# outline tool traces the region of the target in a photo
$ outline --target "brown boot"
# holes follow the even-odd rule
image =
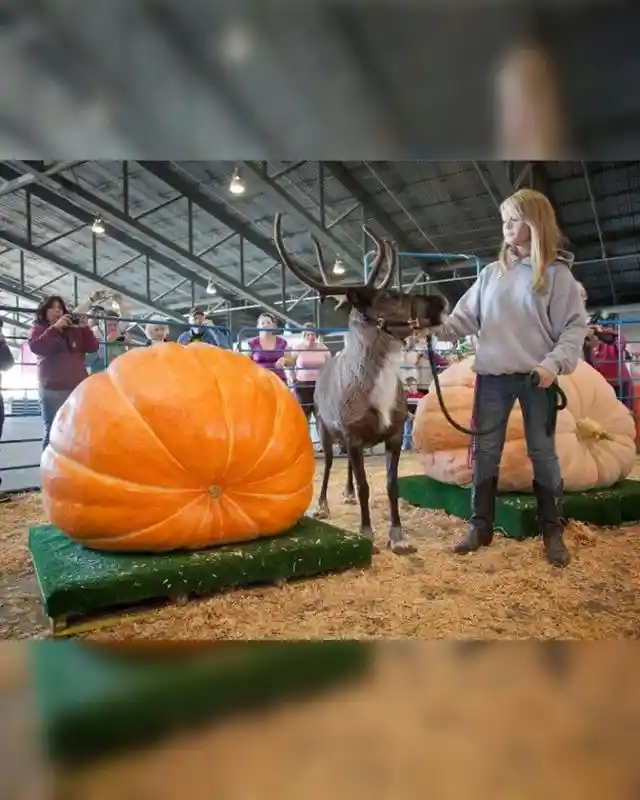
[[[472,488],[472,506],[473,512],[469,522],[466,535],[456,542],[453,549],[456,554],[464,555],[476,551],[481,547],[488,547],[493,542],[493,528],[498,478],[492,478],[482,482]]]
[[[542,536],[546,558],[550,564],[560,567],[565,567],[570,563],[571,557],[564,542],[564,524],[562,508],[562,484],[556,491],[546,488],[534,481],[533,487],[538,506],[537,514],[539,530]]]

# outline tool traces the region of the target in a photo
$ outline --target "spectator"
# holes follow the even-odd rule
[[[421,334],[407,338],[403,352],[402,377],[404,381],[408,379],[415,379],[421,392],[425,393],[429,390],[433,377],[427,350],[426,336]],[[434,350],[434,360],[439,372],[449,366],[450,361]]]
[[[276,334],[278,327],[277,322],[273,316],[265,313],[260,315],[257,322],[257,326],[260,332],[258,336],[248,341],[249,355],[255,363],[271,371],[284,382],[287,382],[285,369],[287,362],[292,360],[292,354],[290,354],[286,340]]]
[[[308,420],[311,416],[315,407],[313,401],[317,377],[320,369],[331,357],[331,352],[319,339],[310,322],[302,326],[306,329],[295,351],[291,353],[291,361],[295,369],[295,385],[296,395]]]
[[[63,299],[58,296],[50,296],[40,304],[36,312],[36,320],[28,335],[28,344],[33,354],[37,356],[38,382],[42,416],[44,425],[43,450],[48,446],[51,429],[56,413],[73,391],[87,376],[85,358],[88,353],[97,353],[99,344],[88,323],[87,315],[74,316],[70,314]]]
[[[131,335],[126,330],[127,324],[121,317],[127,315],[128,309],[121,294],[110,290],[95,290],[89,299],[76,307],[73,313],[82,315],[90,312],[90,320],[89,324],[99,344],[97,353],[88,354],[85,365],[91,374],[103,371],[117,357],[127,351],[132,343]]]
[[[156,323],[150,323],[145,326],[146,346],[156,345],[165,342],[169,333],[169,326],[164,323],[154,322]]]
[[[228,337],[224,335],[222,331],[207,320],[205,312],[202,308],[195,307],[191,311],[189,317],[190,326],[188,330],[183,332],[177,340],[180,345],[187,345],[196,342],[200,342],[226,349],[230,348]]]
[[[614,325],[607,324],[603,326],[596,324],[592,320],[589,325],[584,352],[586,361],[604,377],[614,390],[618,399],[633,412],[634,395],[631,375],[626,362],[625,354],[627,346],[626,339],[618,333]],[[613,314],[609,319],[613,322],[617,317]]]
[[[640,383],[640,351],[636,352],[630,352],[629,355],[630,357],[628,367],[633,383]]]
[[[413,377],[405,378],[405,388],[407,400],[408,414],[405,423],[402,449],[405,451],[412,451],[412,435],[414,419],[419,400],[425,395],[419,390],[418,381]]]

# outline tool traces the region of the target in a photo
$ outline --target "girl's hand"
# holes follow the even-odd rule
[[[278,359],[275,365],[277,369],[281,369],[285,368],[286,364],[286,360],[284,357],[280,357],[282,358]]]
[[[537,366],[534,371],[539,375],[540,381],[539,387],[544,389],[548,388],[552,385],[555,380],[555,376],[553,373],[541,366]]]
[[[79,318],[78,325],[81,327],[88,327],[89,325],[89,319],[87,315],[86,314],[82,314]]]

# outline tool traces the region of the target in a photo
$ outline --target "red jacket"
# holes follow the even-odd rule
[[[28,346],[37,358],[39,388],[64,391],[73,391],[87,376],[85,365],[85,354],[98,352],[99,343],[89,326],[72,326],[62,331],[47,325],[35,324],[29,332]]]
[[[591,345],[590,356],[590,364],[610,383],[616,383],[622,380],[630,380],[631,376],[625,362],[624,357],[620,360],[620,350],[623,355],[627,345],[626,338],[615,336],[611,342],[599,342],[595,345]]]

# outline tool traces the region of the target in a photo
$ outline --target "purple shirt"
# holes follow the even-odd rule
[[[259,337],[255,337],[249,341],[249,345],[251,352],[251,358],[257,364],[270,370],[286,383],[286,377],[284,369],[276,368],[276,363],[280,358],[284,357],[287,345],[286,339],[280,337],[276,337],[276,341],[275,348],[271,350],[262,348]]]

